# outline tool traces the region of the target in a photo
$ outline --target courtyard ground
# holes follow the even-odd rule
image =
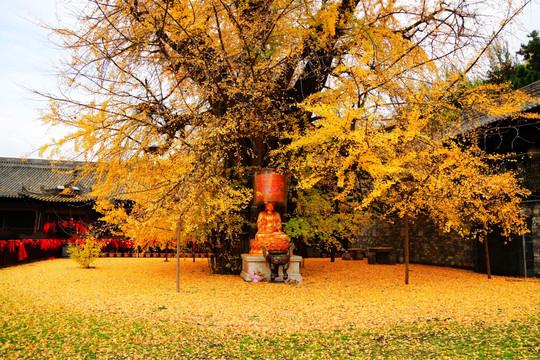
[[[240,276],[211,275],[206,259],[181,259],[180,292],[176,292],[175,261],[164,262],[162,258],[99,258],[94,269],[84,269],[70,259],[58,259],[0,269],[0,358],[12,359],[25,358],[112,358],[351,358],[538,358],[540,354],[540,279],[520,279],[495,276],[490,280],[484,275],[465,270],[412,264],[409,285],[404,285],[404,265],[368,265],[366,261],[345,261],[338,259],[334,264],[327,259],[307,259],[301,271],[304,281],[299,285],[244,282]]]

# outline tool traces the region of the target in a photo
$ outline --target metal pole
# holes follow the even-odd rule
[[[180,293],[179,275],[180,277],[180,243],[181,225],[181,221],[180,217],[177,224],[176,245],[176,291]]]
[[[523,268],[523,277],[525,278],[529,277],[527,275],[527,270],[526,251],[526,237],[524,233],[522,236],[522,244]]]
[[[404,220],[405,224],[405,240],[404,244],[405,258],[405,284],[409,285],[409,239],[408,218],[408,214],[405,214]]]

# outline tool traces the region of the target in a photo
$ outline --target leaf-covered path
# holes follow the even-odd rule
[[[538,281],[496,277],[490,281],[483,275],[461,270],[417,265],[412,267],[411,286],[403,285],[403,266],[367,265],[365,261],[337,261],[333,264],[326,259],[307,259],[303,271],[304,283],[296,286],[262,283],[246,283],[237,276],[218,276],[210,274],[205,259],[182,260],[181,293],[175,293],[175,263],[156,259],[139,259],[101,258],[94,269],[81,269],[74,261],[62,259],[0,269],[0,359],[324,359],[479,359],[504,358],[537,359],[540,352],[540,285]]]
[[[128,317],[173,321],[189,325],[255,332],[289,332],[351,328],[362,329],[403,323],[450,320],[465,324],[481,321],[488,324],[499,324],[538,314],[540,309],[540,283],[535,279],[528,280],[497,277],[489,280],[483,275],[464,270],[428,266],[412,265],[411,285],[403,285],[403,266],[369,265],[365,261],[344,261],[339,259],[333,264],[327,259],[306,259],[303,271],[304,283],[297,286],[278,284],[244,282],[239,276],[211,275],[205,259],[197,259],[194,264],[189,258],[181,260],[181,293],[175,293],[175,261],[165,262],[159,258],[101,258],[95,263],[96,269],[83,269],[69,259],[60,259],[8,268],[0,270],[0,293],[30,307],[35,306],[66,309],[75,311],[124,315]]]

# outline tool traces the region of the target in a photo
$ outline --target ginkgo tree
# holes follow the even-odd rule
[[[495,231],[499,232],[510,240],[512,235],[522,235],[528,231],[525,221],[525,212],[519,203],[531,193],[520,184],[518,174],[511,170],[502,171],[501,168],[508,164],[509,160],[498,154],[486,154],[474,146],[463,154],[462,149],[459,158],[459,162],[455,161],[440,174],[439,181],[444,182],[449,180],[453,186],[449,187],[431,186],[429,190],[435,198],[442,200],[437,207],[433,207],[432,217],[445,225],[446,230],[452,229],[465,236],[476,238],[483,242],[485,251],[487,276],[491,279],[491,268],[488,244],[488,233]]]
[[[319,186],[304,190],[298,189],[293,201],[291,216],[284,226],[284,231],[291,237],[297,239],[297,246],[301,249],[303,245],[314,246],[322,251],[331,253],[331,262],[335,261],[336,252],[343,252],[348,243],[354,241],[353,239],[371,223],[372,219],[368,213],[357,210],[359,199],[349,196],[345,199],[338,199],[339,190],[328,181],[325,186]]]
[[[244,226],[241,214],[251,199],[250,181],[254,167],[295,168],[299,161],[312,165],[309,171],[318,169],[322,161],[334,171],[340,188],[351,189],[358,165],[348,153],[368,154],[366,162],[373,170],[391,166],[401,153],[382,151],[389,158],[376,162],[374,156],[395,133],[382,131],[389,126],[403,127],[405,139],[425,130],[425,118],[433,122],[436,108],[447,114],[428,126],[439,130],[459,119],[459,108],[448,99],[458,88],[462,76],[475,68],[488,46],[529,1],[521,3],[500,0],[498,20],[493,26],[493,15],[486,16],[485,1],[455,0],[346,0],[322,1],[269,0],[222,1],[218,0],[92,0],[74,3],[77,22],[50,28],[72,56],[60,67],[60,92],[43,94],[50,100],[50,108],[43,118],[47,123],[65,125],[73,131],[48,147],[52,156],[70,143],[79,159],[90,161],[87,170],[98,175],[94,193],[107,221],[121,225],[126,234],[141,244],[167,238],[194,238],[216,245],[226,243]],[[127,210],[108,202],[121,192],[131,200],[133,207]],[[303,183],[319,181],[308,172],[296,173]],[[492,95],[484,91],[480,103],[487,104]],[[293,141],[296,150],[277,152]],[[238,266],[224,261],[226,268],[235,271]],[[472,92],[464,98],[473,102],[476,92]],[[513,108],[502,104],[497,104],[500,111]],[[310,141],[315,151],[301,143]],[[238,259],[238,254],[227,254],[227,258]]]
[[[473,129],[478,125],[478,113],[494,116],[516,114],[526,101],[532,100],[528,95],[502,87],[487,85],[470,86],[466,81],[457,81],[461,84],[453,90],[429,87],[410,95],[406,106],[398,111],[391,126],[379,126],[368,122],[361,126],[343,126],[355,118],[338,116],[333,112],[324,112],[320,101],[311,107],[315,113],[325,114],[319,120],[319,129],[296,136],[286,150],[298,155],[294,164],[298,172],[305,175],[301,186],[309,189],[324,179],[321,175],[330,172],[338,179],[337,185],[344,190],[336,197],[344,199],[364,185],[370,188],[363,192],[363,200],[356,210],[380,216],[398,215],[404,221],[405,283],[409,283],[409,221],[421,215],[430,217],[444,232],[454,231],[463,236],[472,237],[482,234],[484,243],[488,231],[495,227],[502,228],[504,234],[523,234],[526,230],[519,202],[530,193],[522,187],[515,173],[499,166],[504,159],[502,155],[490,154],[479,148],[475,140],[475,133],[463,134],[463,129]],[[447,79],[443,84],[453,83],[454,79]],[[366,185],[365,177],[371,181]],[[532,114],[523,116],[539,117]]]

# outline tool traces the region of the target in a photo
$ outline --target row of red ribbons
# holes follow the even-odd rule
[[[78,234],[85,234],[86,228],[82,220],[77,221],[71,220],[63,220],[65,221],[46,222],[43,227],[43,232],[47,234],[52,232],[53,234],[59,230],[65,230],[69,228],[75,229]]]
[[[18,253],[18,260],[22,261],[28,257],[27,252],[27,247],[38,248],[44,251],[51,250],[58,250],[63,244],[65,240],[57,239],[39,239],[35,240],[27,239],[21,240],[0,240],[0,254],[7,250],[7,252],[14,253]]]
[[[65,242],[73,243],[77,243],[81,241],[80,239],[71,239],[67,240],[61,239],[24,239],[20,240],[0,240],[0,254],[6,251],[10,253],[17,253],[18,261],[24,261],[28,256],[27,251],[27,247],[31,247],[35,249],[40,249],[44,251],[51,250],[57,250],[61,248]],[[133,248],[133,240],[113,239],[101,239],[98,241],[102,242],[102,249],[110,248],[119,249]]]

